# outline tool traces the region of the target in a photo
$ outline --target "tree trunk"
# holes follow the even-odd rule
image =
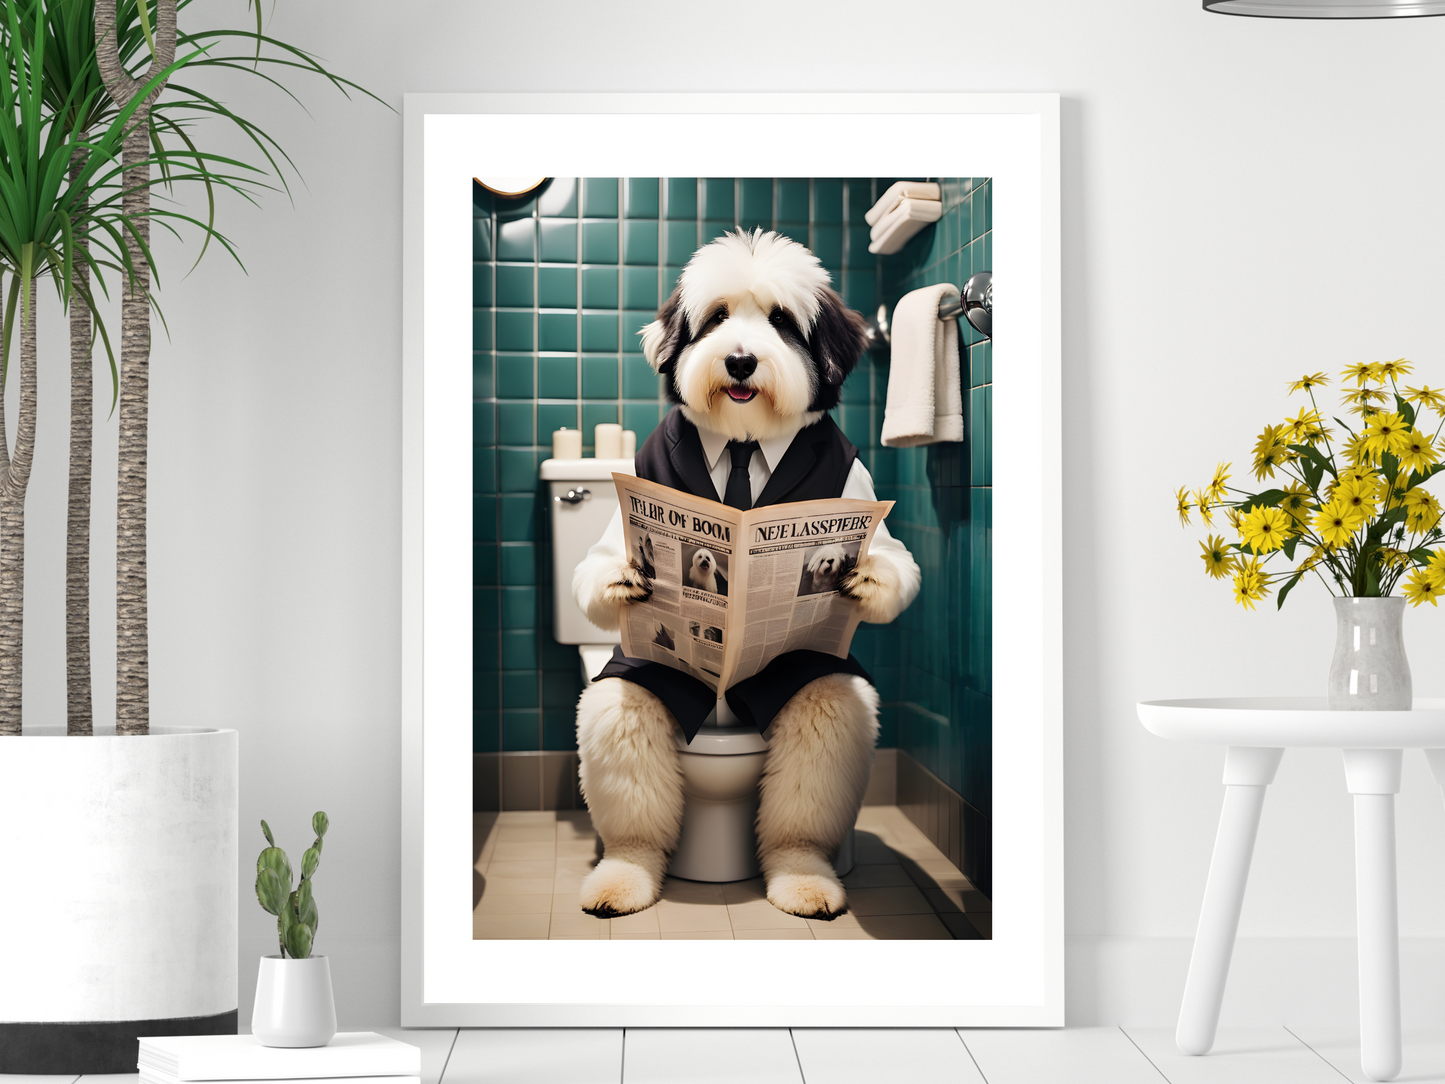
[[[117,734],[148,734],[149,718],[146,535],[146,500],[150,326],[149,319],[150,274],[139,240],[128,231],[125,240],[132,267],[122,294],[117,530]],[[119,63],[115,34],[116,0],[95,0],[95,14],[98,68],[111,99],[123,110],[144,83],[173,62],[176,42],[176,0],[158,0],[154,28],[155,54],[147,74],[138,82]],[[149,130],[150,106],[161,92],[158,86],[133,113],[123,146],[123,210],[148,245],[150,197]]]
[[[72,279],[81,289],[73,289],[70,301],[71,410],[66,588],[67,734],[88,735],[93,733],[92,685],[91,680],[89,583],[93,424],[92,320],[90,310],[80,291],[89,289],[89,269],[85,262],[79,258],[73,263]],[[72,152],[72,182],[76,178],[87,156],[82,149]],[[79,133],[80,140],[88,140],[88,132]]]
[[[22,718],[23,634],[24,594],[24,505],[34,447],[36,415],[36,283],[32,278],[28,291],[28,303],[17,316],[21,325],[20,357],[21,367],[21,397],[14,452],[0,473],[0,735],[21,735]],[[0,417],[4,410],[3,388],[0,384]],[[0,427],[0,447],[4,444],[4,427]]]

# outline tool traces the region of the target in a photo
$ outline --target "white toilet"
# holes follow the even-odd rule
[[[690,744],[679,729],[675,735],[682,768],[685,802],[681,835],[668,875],[694,881],[723,882],[748,879],[759,874],[754,826],[767,743],[755,728],[742,724],[722,700]],[[632,459],[548,459],[541,464],[541,478],[549,485],[553,554],[554,637],[561,643],[578,645],[584,679],[590,682],[611,656],[621,634],[594,626],[577,606],[570,590],[574,569],[605,530],[618,504],[611,476],[613,472],[633,473]],[[853,836],[850,832],[833,864],[841,877],[853,866]]]

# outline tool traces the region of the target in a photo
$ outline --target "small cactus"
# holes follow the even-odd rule
[[[261,851],[257,861],[256,896],[263,909],[277,917],[277,928],[282,957],[305,959],[309,957],[320,919],[313,894],[312,878],[319,864],[324,836],[329,827],[329,817],[319,810],[311,820],[316,839],[303,855],[300,883],[292,890],[293,869],[285,852],[276,846],[271,830],[264,819],[259,823],[269,846]]]

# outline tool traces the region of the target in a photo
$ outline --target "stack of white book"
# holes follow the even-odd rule
[[[420,1084],[420,1048],[371,1032],[341,1032],[324,1047],[284,1048],[263,1046],[253,1035],[200,1035],[139,1038],[138,1066],[141,1084],[179,1084],[183,1082],[215,1081],[230,1084],[283,1084],[290,1081],[314,1082],[319,1078],[329,1078],[325,1084]]]

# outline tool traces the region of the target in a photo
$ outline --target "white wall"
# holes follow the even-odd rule
[[[1220,802],[1221,750],[1167,745],[1144,732],[1132,714],[1135,700],[1170,696],[1321,692],[1333,638],[1329,601],[1302,587],[1283,612],[1242,613],[1200,570],[1194,532],[1175,525],[1172,488],[1205,480],[1218,457],[1242,462],[1261,424],[1281,416],[1285,379],[1362,360],[1410,356],[1431,385],[1445,382],[1442,146],[1444,21],[1301,23],[1206,16],[1195,0],[952,4],[936,10],[929,30],[855,1],[713,5],[317,0],[279,6],[272,28],[399,108],[403,92],[507,90],[1057,90],[1063,93],[1067,887],[1071,1021],[1172,1022]],[[298,851],[311,810],[327,808],[334,825],[318,880],[322,950],[333,956],[340,1018],[349,1025],[398,1019],[400,119],[381,107],[302,84],[311,116],[245,82],[227,81],[223,94],[280,139],[306,175],[294,198],[221,207],[250,275],[214,253],[187,279],[185,251],[162,244],[170,343],[159,335],[153,362],[151,508],[153,689],[156,722],[232,725],[241,731],[243,840],[259,847],[262,815]],[[1235,976],[1224,1018],[1347,1023],[1354,1014],[1352,820],[1336,754],[1290,753],[1266,806]],[[1408,1021],[1445,1004],[1445,814],[1420,757],[1409,757],[1398,813]],[[60,714],[60,563],[64,403],[50,399],[33,481],[28,652],[32,721]],[[1411,611],[1405,621],[1418,694],[1445,695],[1445,614]],[[249,1014],[255,959],[274,942],[248,892],[242,908],[242,1020]],[[97,637],[108,636],[110,556],[97,546]],[[1000,419],[996,455],[1029,433],[1030,419]],[[97,537],[106,539],[114,494],[97,493]],[[98,703],[113,704],[103,642]],[[59,327],[45,333],[58,367],[64,348]]]

